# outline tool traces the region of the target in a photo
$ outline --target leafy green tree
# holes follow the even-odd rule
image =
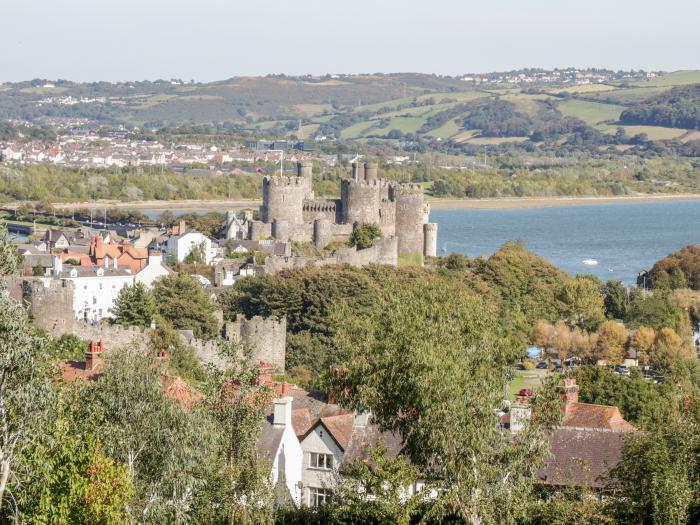
[[[606,317],[609,319],[614,319],[625,320],[627,316],[628,303],[627,298],[627,291],[621,281],[612,280],[608,280],[603,288],[604,304]]]
[[[565,282],[559,294],[559,299],[562,304],[562,312],[569,324],[590,330],[595,330],[605,318],[603,312],[604,302],[603,297],[600,292],[600,284],[597,278],[589,276],[577,276],[575,279]]]
[[[535,469],[546,457],[547,439],[540,429],[555,423],[559,406],[550,395],[538,396],[536,414],[529,426],[511,440],[500,431],[494,410],[501,405],[509,367],[518,354],[498,336],[499,329],[486,304],[475,294],[464,289],[452,289],[443,282],[418,283],[397,289],[386,296],[368,316],[348,317],[345,308],[336,314],[345,320],[338,333],[339,344],[346,349],[348,372],[336,384],[344,403],[358,410],[370,410],[381,429],[398,433],[404,443],[404,451],[415,465],[429,474],[438,475],[446,488],[428,515],[437,519],[455,514],[468,523],[515,523],[525,515],[532,489]]]
[[[159,312],[162,317],[168,319],[176,329],[191,329],[198,338],[211,338],[217,333],[217,324],[214,314],[214,306],[198,282],[187,274],[181,272],[168,275],[157,281],[152,292]]]
[[[349,244],[356,247],[358,249],[365,249],[371,247],[374,243],[375,240],[381,236],[381,231],[379,225],[372,223],[360,223],[355,226],[349,240]]]
[[[620,513],[627,518],[628,522],[681,525],[696,521],[700,511],[699,501],[700,447],[700,429],[698,425],[698,413],[697,394],[686,394],[685,404],[668,404],[657,425],[647,431],[627,435],[621,461],[613,474],[620,480],[624,498],[620,503]]]
[[[609,365],[615,365],[621,363],[626,355],[627,345],[629,338],[629,334],[627,328],[623,325],[615,321],[608,320],[603,323],[598,330],[597,353],[597,358],[604,361]]]
[[[125,286],[120,290],[111,312],[114,316],[115,323],[126,326],[134,326],[145,327],[149,326],[159,313],[154,299],[152,295],[142,283],[138,282],[131,286]]]
[[[382,517],[383,521],[400,525],[408,525],[417,513],[422,499],[421,495],[415,494],[407,498],[404,490],[421,478],[421,470],[412,465],[402,456],[391,458],[387,457],[386,448],[382,444],[371,448],[368,459],[359,459],[353,463],[343,468],[343,478],[336,492],[336,505],[360,507],[372,502]]]
[[[16,249],[9,237],[8,231],[4,226],[0,225],[0,286],[2,283],[1,279],[6,276],[12,275],[16,272],[19,262]]]
[[[142,523],[184,523],[188,518],[193,500],[205,489],[205,483],[220,441],[212,419],[196,407],[187,409],[165,394],[163,366],[141,348],[124,348],[105,357],[105,370],[96,381],[78,382],[73,385],[75,398],[81,400],[74,416],[80,434],[93,436],[103,444],[104,450],[113,460],[125,464],[134,489],[134,495],[127,508],[130,520]]]
[[[44,339],[37,335],[31,326],[24,307],[0,291],[0,430],[0,511],[0,516],[8,514],[8,507],[14,499],[13,492],[20,489],[26,473],[17,469],[18,459],[22,452],[31,446],[35,437],[42,432],[50,413],[51,387],[48,380],[38,367],[37,358],[44,347]]]

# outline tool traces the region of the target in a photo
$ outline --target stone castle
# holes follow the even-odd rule
[[[313,242],[318,248],[325,248],[331,241],[347,241],[356,225],[363,223],[375,224],[380,227],[383,239],[395,239],[397,255],[437,256],[437,224],[429,223],[429,206],[423,200],[423,189],[417,184],[400,183],[379,178],[377,162],[356,163],[352,164],[352,178],[341,181],[341,199],[315,198],[312,179],[312,165],[310,161],[299,161],[296,176],[266,176],[263,181],[263,198],[259,220],[249,222],[248,238],[254,240],[269,237],[282,241]]]

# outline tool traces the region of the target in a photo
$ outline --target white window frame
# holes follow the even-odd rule
[[[319,487],[309,487],[308,496],[308,503],[309,507],[315,507],[319,506],[323,504],[329,503],[332,497],[332,490],[327,488]]]
[[[310,452],[309,455],[309,468],[320,470],[328,470],[328,471],[333,469],[334,459],[333,454]]]

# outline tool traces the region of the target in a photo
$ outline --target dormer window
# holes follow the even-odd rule
[[[72,277],[77,277],[77,271],[74,267],[72,270],[71,268],[70,275]]]

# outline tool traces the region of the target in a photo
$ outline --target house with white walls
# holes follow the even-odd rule
[[[183,262],[193,250],[201,249],[205,264],[210,264],[212,260],[217,254],[217,247],[213,246],[210,238],[196,231],[191,231],[178,235],[172,235],[166,242],[165,249],[167,257],[171,257],[178,262]]]
[[[161,252],[153,250],[148,253],[148,264],[136,274],[134,279],[135,283],[141,283],[148,289],[152,289],[156,280],[169,274],[173,271],[165,265],[163,261],[163,256]]]
[[[82,266],[64,265],[59,257],[54,257],[54,263],[52,271],[52,278],[73,282],[74,287],[73,302],[73,313],[76,319],[80,319],[92,322],[96,322],[104,318],[113,318],[111,311],[122,287],[133,285],[134,276],[130,267],[118,266],[116,259],[104,258],[104,265],[96,266]]]

